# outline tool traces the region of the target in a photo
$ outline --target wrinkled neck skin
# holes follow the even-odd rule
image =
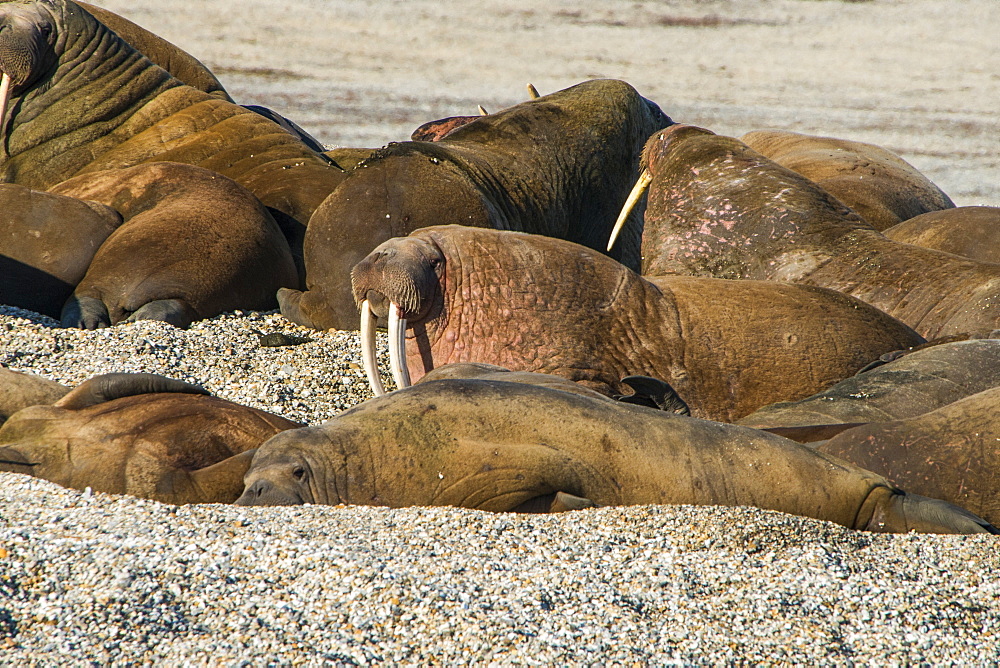
[[[654,375],[654,368],[670,361],[652,360],[652,350],[663,359],[672,352],[650,341],[668,336],[677,314],[663,301],[659,290],[626,268],[598,253],[566,242],[520,234],[458,229],[425,232],[447,257],[439,286],[440,307],[431,311],[425,319],[410,321],[406,344],[408,368],[414,382],[431,369],[453,362],[485,362],[514,370],[549,373],[574,380],[605,394],[622,390],[620,378],[635,374]]]
[[[736,279],[804,281],[831,260],[831,245],[846,232],[877,236],[858,216],[803,177],[763,158],[737,140],[713,135],[685,137],[652,147],[648,156],[652,176],[643,242],[643,273],[649,275],[684,274]]]
[[[657,108],[621,82],[598,82],[590,92],[572,89],[520,104],[506,112],[481,118],[457,130],[440,142],[463,160],[474,183],[484,191],[502,216],[496,228],[525,231],[568,240],[603,251],[616,217],[638,172],[639,155],[643,142],[653,132],[671,121]],[[631,268],[638,269],[638,249],[642,226],[629,224],[618,248],[610,254]]]
[[[11,99],[4,141],[5,159],[0,165],[0,180],[45,189],[71,176],[93,159],[95,152],[71,150],[111,133],[125,124],[135,111],[165,90],[182,84],[147,59],[84,11],[70,2],[59,2],[49,5],[39,5],[41,11],[52,11],[55,29],[54,49],[56,61],[50,69],[34,77],[34,83]],[[131,135],[145,128],[130,128]]]

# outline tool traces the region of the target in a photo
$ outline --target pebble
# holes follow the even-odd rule
[[[993,536],[880,535],[849,530],[828,523],[750,508],[659,506],[596,509],[549,516],[496,514],[447,508],[172,506],[125,496],[73,490],[18,474],[0,472],[0,665],[359,665],[412,664],[542,665],[853,664],[996,664],[1000,659],[1000,538]],[[105,371],[149,371],[200,384],[219,396],[315,424],[368,397],[356,333],[305,331],[273,313],[229,313],[182,330],[161,323],[142,322],[91,332],[58,328],[48,317],[0,306],[0,364],[71,384]],[[296,346],[261,347],[257,332],[307,336],[314,341]]]

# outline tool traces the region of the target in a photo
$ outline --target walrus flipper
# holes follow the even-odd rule
[[[562,492],[557,492],[530,499],[512,509],[511,512],[533,514],[556,513],[597,507],[596,503],[589,499]]]
[[[680,415],[690,415],[690,410],[687,404],[670,384],[659,379],[640,375],[624,377],[621,382],[635,390],[633,395],[614,395],[613,398],[621,402],[645,406]]]
[[[959,534],[972,534],[979,533],[1000,534],[999,530],[987,521],[960,507],[938,499],[882,488],[890,494],[887,498],[877,501],[872,518],[864,529],[875,532],[904,533],[914,531],[921,533]]]
[[[155,374],[145,373],[110,373],[93,377],[82,383],[52,405],[72,410],[86,407],[120,398],[141,394],[170,392],[209,395],[208,391],[199,386]]]
[[[107,307],[101,300],[91,297],[79,296],[74,294],[69,297],[62,309],[60,319],[62,326],[91,330],[109,327],[112,323]]]
[[[155,320],[165,322],[181,329],[187,329],[196,320],[200,319],[199,314],[185,301],[181,299],[162,299],[148,302],[139,308],[126,318],[124,322],[136,322],[142,320]]]
[[[244,489],[243,479],[256,452],[256,448],[238,454],[206,467],[192,471],[177,470],[166,476],[158,483],[156,492],[159,501],[181,505],[193,503],[219,503],[232,504],[240,497]]]

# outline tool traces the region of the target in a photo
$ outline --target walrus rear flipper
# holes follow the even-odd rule
[[[67,409],[79,409],[120,398],[142,394],[172,392],[207,395],[211,394],[202,387],[181,381],[150,373],[110,373],[96,376],[85,381],[52,405]]]
[[[865,504],[874,503],[874,510],[871,519],[863,529],[876,532],[906,533],[912,531],[923,533],[956,534],[968,534],[981,533],[1000,534],[1000,530],[981,518],[962,508],[941,500],[906,493],[900,490],[883,487],[874,490]]]
[[[671,385],[659,379],[640,375],[634,375],[623,378],[621,382],[635,390],[633,395],[613,395],[615,400],[627,403],[655,408],[670,413],[690,416],[690,408]]]
[[[536,514],[547,513],[554,513],[598,507],[592,500],[562,492],[558,492],[533,498],[512,509],[511,512]]]
[[[244,489],[244,477],[257,450],[255,448],[233,456],[209,466],[193,471],[178,470],[163,478],[157,485],[158,500],[179,505],[193,503],[217,503],[232,504],[240,497]]]

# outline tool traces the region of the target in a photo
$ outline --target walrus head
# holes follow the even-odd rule
[[[340,499],[330,499],[325,469],[316,458],[316,454],[329,447],[329,439],[320,429],[307,427],[289,430],[295,433],[289,436],[278,434],[262,444],[255,455],[250,469],[244,478],[244,492],[234,504],[244,506],[266,506],[299,505],[308,503],[337,504]]]
[[[374,393],[378,396],[384,393],[375,363],[375,343],[374,324],[376,317],[388,318],[389,326],[389,351],[393,377],[400,388],[410,386],[410,381],[405,359],[405,331],[407,326],[434,316],[444,305],[439,283],[445,280],[446,265],[444,253],[430,238],[405,237],[392,239],[383,243],[352,269],[352,288],[355,301],[361,312],[361,334],[364,365]]]

